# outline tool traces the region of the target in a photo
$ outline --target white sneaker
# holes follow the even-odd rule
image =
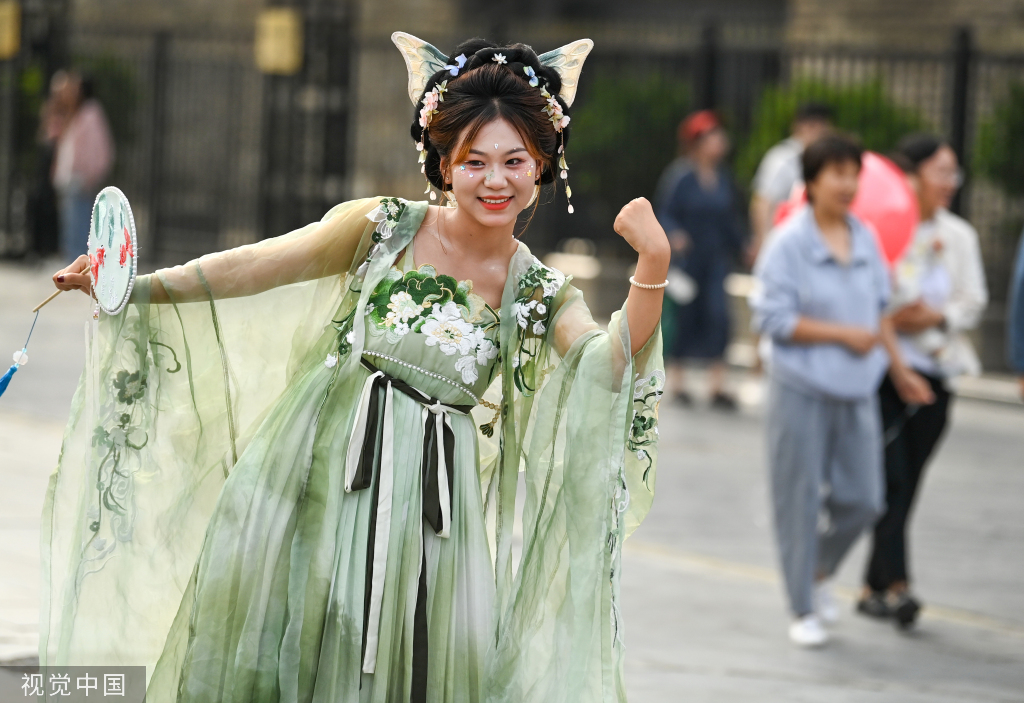
[[[815,584],[813,597],[815,613],[819,616],[822,621],[827,624],[833,624],[839,621],[840,617],[840,608],[833,593],[831,580],[823,580]]]
[[[829,637],[817,614],[809,614],[796,620],[790,625],[788,633],[792,642],[803,647],[817,647],[823,645],[828,641]]]

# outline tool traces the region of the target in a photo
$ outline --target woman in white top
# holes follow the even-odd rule
[[[906,539],[908,519],[923,471],[946,428],[951,399],[950,383],[957,375],[981,373],[980,363],[965,333],[977,325],[988,299],[977,233],[970,224],[947,209],[963,179],[954,150],[938,137],[917,133],[902,139],[894,156],[907,173],[918,196],[921,219],[910,246],[895,267],[892,318],[899,335],[903,361],[928,380],[936,397],[932,405],[908,405],[901,400],[889,377],[878,390],[885,434],[886,512],[875,527],[872,551],[866,570],[864,592],[856,607],[859,612],[881,618],[893,618],[901,628],[914,624],[921,605],[910,593]]]

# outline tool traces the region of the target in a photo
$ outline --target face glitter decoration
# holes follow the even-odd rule
[[[485,175],[485,182],[490,182],[494,177],[494,171],[492,170]]]

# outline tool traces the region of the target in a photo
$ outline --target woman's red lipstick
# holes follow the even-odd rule
[[[502,210],[508,207],[512,200],[512,196],[506,196],[506,200],[499,202],[489,202],[483,198],[477,198],[487,210]]]

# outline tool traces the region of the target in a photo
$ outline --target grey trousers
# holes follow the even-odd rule
[[[813,589],[816,576],[831,576],[862,532],[873,525],[884,510],[884,489],[880,412],[875,395],[852,401],[817,396],[804,392],[773,378],[770,382],[767,410],[767,442],[775,529],[787,593],[793,614],[799,617],[813,612]]]

